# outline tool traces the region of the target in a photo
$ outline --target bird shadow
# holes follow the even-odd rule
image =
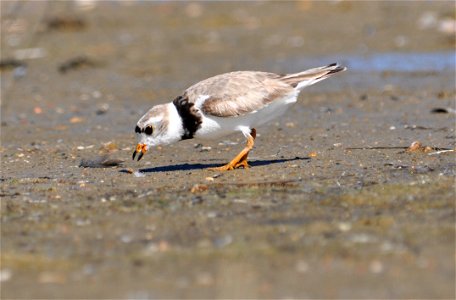
[[[207,169],[208,168],[221,166],[221,164],[209,163],[205,164],[197,163],[193,164],[185,163],[184,164],[180,164],[147,168],[140,169],[139,172],[144,173],[168,172],[179,171],[187,171]],[[249,161],[250,166],[253,167],[269,165],[273,164],[289,162],[291,161],[310,160],[310,157],[295,157],[293,158],[287,158],[267,160],[257,160]],[[119,171],[123,173],[123,170]]]

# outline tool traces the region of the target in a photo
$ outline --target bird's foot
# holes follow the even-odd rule
[[[236,169],[242,167],[245,169],[251,168],[250,167],[246,159],[241,161],[235,162],[231,162],[223,166],[218,167],[208,168],[208,170],[213,171],[227,171]]]
[[[250,166],[247,161],[247,159],[243,160],[235,164],[234,168],[238,168],[243,167],[245,169],[251,168],[250,167]]]
[[[229,164],[226,164],[226,165],[218,167],[213,167],[207,169],[210,171],[226,171],[233,170],[234,168],[234,166]]]

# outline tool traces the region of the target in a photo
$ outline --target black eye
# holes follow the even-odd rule
[[[152,126],[148,126],[146,127],[144,133],[145,131],[146,135],[151,135],[153,131],[153,130]]]
[[[137,127],[136,125],[135,129],[135,133],[140,133],[141,131],[138,125]]]

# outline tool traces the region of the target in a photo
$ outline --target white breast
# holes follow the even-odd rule
[[[294,92],[280,99],[278,99],[272,102],[260,109],[244,115],[235,117],[218,117],[203,115],[203,120],[200,128],[196,133],[194,137],[206,139],[211,139],[227,135],[237,131],[245,132],[248,129],[259,127],[284,114],[290,106],[294,104],[297,100],[298,92],[294,91]]]

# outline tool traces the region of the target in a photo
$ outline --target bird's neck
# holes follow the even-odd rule
[[[179,114],[177,109],[173,103],[168,103],[167,106],[168,121],[167,136],[169,140],[169,143],[173,143],[182,140],[185,133],[185,129],[184,128],[182,119],[180,115]]]

